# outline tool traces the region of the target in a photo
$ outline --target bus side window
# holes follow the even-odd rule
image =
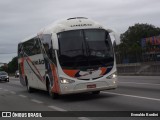
[[[34,38],[33,38],[28,41],[23,43],[23,49],[26,55],[28,56],[37,55],[35,54],[40,54],[41,52],[39,40],[40,39],[36,37]]]
[[[34,44],[32,50],[32,55],[39,54],[41,53],[40,42],[38,37],[35,37],[34,40]]]
[[[52,49],[53,51],[52,46],[51,34],[43,34],[40,39],[41,39],[44,49],[44,50],[46,53],[49,59],[53,59],[53,58],[52,51],[53,53]]]
[[[34,39],[32,39],[23,43],[23,49],[26,57],[27,56],[32,56],[33,54],[32,49],[33,51],[33,44],[34,40],[33,42]]]

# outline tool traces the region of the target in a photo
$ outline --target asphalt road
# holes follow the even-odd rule
[[[59,97],[59,99],[55,100],[51,99],[46,92],[42,91],[37,91],[31,94],[27,92],[26,88],[21,85],[18,79],[11,77],[9,83],[4,82],[0,82],[0,111],[96,111],[92,113],[94,114],[98,111],[151,111],[153,112],[160,111],[160,76],[119,76],[118,79],[118,88],[115,90],[102,91],[99,95],[95,95],[88,93],[79,94],[71,95],[64,95]],[[68,120],[75,120],[73,119],[82,120],[103,120],[110,119],[117,120],[117,118],[117,117],[112,118],[110,117],[92,117],[86,116],[88,117],[67,117]],[[134,120],[138,119],[142,120],[160,119],[160,115],[159,113],[158,117],[132,117],[128,118],[126,117],[122,117],[118,118],[119,119],[127,120],[129,119]],[[57,117],[54,119],[59,120],[64,119],[66,120],[66,118],[61,117]]]

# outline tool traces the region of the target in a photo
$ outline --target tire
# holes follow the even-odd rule
[[[93,91],[92,94],[98,95],[99,93],[100,95],[100,91]]]
[[[33,88],[30,87],[28,81],[26,77],[26,84],[28,93],[32,93],[33,92]]]
[[[52,92],[51,86],[49,80],[46,81],[48,81],[47,84],[47,88],[49,96],[53,99],[57,99],[59,96],[59,94]]]

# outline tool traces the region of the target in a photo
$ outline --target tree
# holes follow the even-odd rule
[[[118,50],[120,55],[121,55],[122,60],[119,60],[122,61],[121,64],[123,61],[123,59],[129,59],[130,62],[140,62],[142,59],[142,55],[141,42],[142,38],[145,38],[159,35],[160,33],[160,28],[154,26],[146,23],[147,24],[140,24],[138,23],[133,26],[130,26],[126,32],[120,35],[120,38],[121,42],[119,46],[118,44],[118,48],[120,48],[116,50]]]
[[[7,71],[7,67],[4,65],[0,67],[0,71]]]
[[[121,42],[124,43],[129,44],[127,45],[132,45],[134,43],[138,43],[140,45],[142,37],[143,38],[145,38],[159,35],[160,33],[160,28],[156,27],[152,25],[146,24],[138,24],[140,23],[136,24],[133,26],[129,27],[127,31],[124,33],[120,35]]]
[[[15,58],[11,59],[13,60],[8,63],[8,72],[10,73],[14,73],[18,68],[18,57],[14,57]]]

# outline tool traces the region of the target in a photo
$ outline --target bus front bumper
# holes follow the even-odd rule
[[[115,78],[114,80],[112,79],[105,81],[88,82],[73,84],[74,85],[68,84],[64,84],[62,85],[61,83],[61,93],[59,94],[70,94],[81,93],[85,92],[100,91],[114,89],[118,88],[117,87],[117,81]]]

